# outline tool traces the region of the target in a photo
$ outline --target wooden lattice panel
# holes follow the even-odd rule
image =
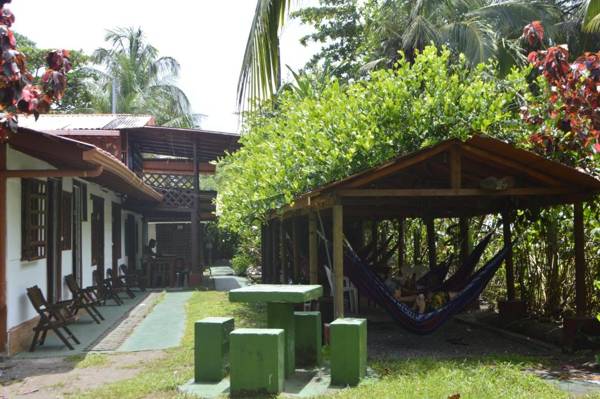
[[[180,175],[164,174],[144,174],[144,182],[153,187],[158,189],[165,188],[173,188],[189,190],[193,190],[193,176]]]
[[[173,189],[171,188],[163,188],[157,187],[157,191],[159,191],[163,196],[163,205],[168,207],[175,208],[193,208],[194,202],[194,194],[193,190],[182,189],[178,188]]]

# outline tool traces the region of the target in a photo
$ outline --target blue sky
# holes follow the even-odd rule
[[[81,49],[88,52],[104,45],[104,37],[106,29],[122,26],[141,26],[147,35],[148,41],[160,50],[161,54],[175,57],[181,63],[182,71],[179,84],[188,94],[195,112],[209,115],[204,128],[219,130],[234,131],[238,128],[237,118],[234,114],[236,106],[235,99],[237,79],[248,32],[256,4],[256,0],[172,0],[168,1],[148,0],[105,0],[101,2],[92,2],[88,0],[54,0],[50,2],[14,0],[8,6],[16,16],[14,30],[29,37],[42,47],[53,48]],[[315,46],[305,48],[298,43],[299,38],[311,30],[295,21],[288,21],[282,36],[282,63],[296,69],[302,66],[315,51]],[[315,0],[295,1],[296,7],[317,2]]]

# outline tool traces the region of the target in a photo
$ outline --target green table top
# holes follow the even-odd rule
[[[255,303],[259,302],[272,303],[301,303],[316,299],[322,296],[323,290],[321,285],[285,285],[263,284],[258,284],[231,290],[229,293],[229,300],[232,302],[240,302]]]

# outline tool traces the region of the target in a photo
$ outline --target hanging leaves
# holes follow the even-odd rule
[[[27,70],[25,57],[17,48],[17,44],[11,28],[15,20],[14,13],[3,7],[11,0],[0,0],[0,113],[0,124],[2,128],[0,140],[5,142],[7,135],[7,130],[17,131],[17,113],[32,114],[37,117],[40,113],[48,112],[53,102],[60,100],[63,96],[66,86],[66,75],[71,69],[68,52],[64,50],[51,51],[46,58],[47,66],[41,81],[41,86],[33,85],[33,76]]]
[[[588,172],[595,173],[593,158],[600,153],[600,53],[585,53],[571,62],[568,49],[564,46],[555,46],[544,50],[532,51],[527,58],[534,68],[534,77],[538,77],[537,86],[542,87],[542,96],[531,99],[522,109],[522,115],[525,121],[535,126],[537,131],[530,137],[531,142],[538,151],[546,155],[588,170]],[[543,36],[543,27],[534,28],[535,21],[524,29],[523,35],[536,47],[538,43],[528,39],[538,33],[540,28]]]

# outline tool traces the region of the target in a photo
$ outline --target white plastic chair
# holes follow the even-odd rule
[[[343,293],[348,294],[350,309],[349,309],[351,313],[358,313],[358,291],[349,279],[348,277],[344,277],[343,282]],[[333,281],[331,269],[326,265],[324,266],[329,284],[333,293],[335,290],[334,281]]]

